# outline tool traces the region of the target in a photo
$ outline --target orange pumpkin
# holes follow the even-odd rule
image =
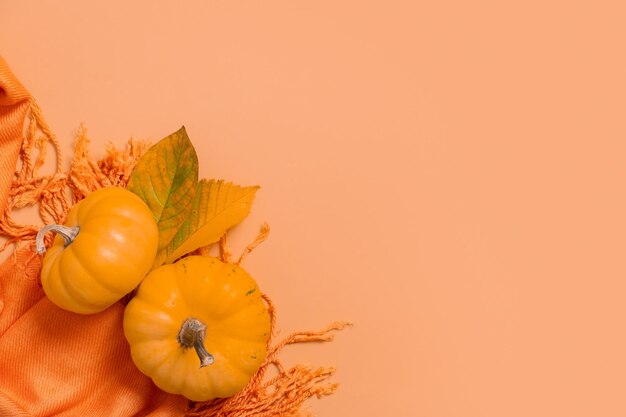
[[[194,401],[203,401],[215,398],[228,397],[243,389],[264,361],[270,330],[270,317],[258,286],[252,277],[237,265],[224,263],[213,257],[189,256],[173,264],[166,265],[152,271],[141,284],[136,295],[126,307],[124,318],[124,331],[131,348],[132,359],[142,372],[153,379],[154,383],[164,391],[182,395]]]
[[[136,195],[122,188],[111,188],[98,189],[72,207],[68,214],[65,226],[49,225],[42,228],[37,237],[37,249],[39,253],[44,252],[43,237],[48,231],[55,231],[57,235],[52,245],[47,251],[43,260],[41,278],[43,289],[51,301],[66,310],[86,314],[99,312],[105,309],[133,290],[151,269],[156,255],[158,240],[158,229],[152,214],[147,205]]]

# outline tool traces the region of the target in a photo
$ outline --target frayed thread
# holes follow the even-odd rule
[[[118,150],[110,143],[106,145],[105,155],[103,159],[97,161],[89,152],[90,141],[84,126],[80,126],[74,144],[74,153],[69,170],[63,171],[61,148],[57,139],[46,123],[36,102],[32,99],[30,113],[27,118],[19,160],[7,198],[7,203],[0,215],[0,234],[6,239],[0,250],[4,250],[13,243],[32,246],[41,226],[16,222],[13,211],[36,205],[43,224],[62,224],[71,206],[84,198],[91,192],[99,188],[115,186],[125,187],[136,163],[149,147],[149,142],[130,139],[124,149]],[[39,173],[51,146],[56,154],[56,168],[53,173],[43,176]],[[49,234],[46,238],[46,247],[51,244],[53,236]]]

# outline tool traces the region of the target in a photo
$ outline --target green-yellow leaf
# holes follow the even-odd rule
[[[127,187],[131,191],[143,199],[151,210],[157,223],[159,231],[159,250],[165,249],[187,218],[190,211],[198,181],[198,161],[196,153],[188,137],[184,127],[163,139],[150,148],[138,162],[133,171]]]
[[[209,180],[203,179],[198,183],[191,210],[188,217],[168,246],[157,255],[157,263],[164,262],[169,263],[190,252],[218,241],[225,233],[229,229],[238,224],[249,214],[258,186],[243,187],[221,180]]]

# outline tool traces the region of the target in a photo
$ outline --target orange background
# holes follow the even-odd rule
[[[106,139],[121,146],[129,136],[157,140],[184,125],[199,153],[201,175],[262,186],[250,217],[233,234],[234,251],[241,250],[265,220],[272,226],[272,237],[248,259],[246,265],[278,306],[280,332],[320,327],[337,318],[356,322],[331,344],[289,348],[283,355],[288,363],[336,364],[340,389],[333,397],[307,403],[318,416],[626,416],[626,261],[626,54],[626,12],[616,2],[380,1],[148,1],[25,1],[0,3],[0,52],[39,102],[69,157],[73,135],[81,121],[86,124],[98,156]]]

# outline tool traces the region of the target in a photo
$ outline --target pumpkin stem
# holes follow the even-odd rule
[[[204,341],[206,334],[206,325],[201,321],[195,318],[190,317],[185,320],[181,326],[177,338],[178,343],[185,349],[194,348],[200,360],[200,368],[214,363],[214,357],[206,349],[204,345]]]
[[[74,241],[78,235],[80,230],[80,226],[71,227],[55,224],[45,226],[40,229],[36,237],[36,250],[38,254],[43,254],[46,250],[44,242],[44,237],[49,231],[53,231],[59,235],[64,239],[66,247]]]

